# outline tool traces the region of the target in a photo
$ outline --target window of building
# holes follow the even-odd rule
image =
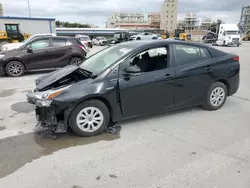
[[[174,50],[175,48],[175,62],[176,66],[178,66],[193,63],[198,62],[205,59],[211,58],[211,56],[207,49],[205,48],[201,48],[192,46],[184,45],[175,45]]]

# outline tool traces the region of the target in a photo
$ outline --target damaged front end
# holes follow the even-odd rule
[[[62,133],[67,131],[68,125],[68,118],[71,111],[75,103],[65,103],[63,101],[57,102],[56,97],[67,92],[73,84],[85,79],[88,77],[85,72],[76,66],[71,66],[68,68],[66,67],[53,72],[42,77],[36,80],[36,88],[34,91],[30,92],[26,95],[27,97],[27,101],[32,104],[36,105],[36,110],[35,110],[37,122],[36,131],[41,132],[47,131],[55,133]]]
[[[53,99],[54,98],[67,90],[72,85],[68,85],[68,86],[63,87],[40,92],[38,91],[30,92],[27,94],[27,98],[28,102],[35,105],[36,107],[36,111],[35,109],[36,114],[37,124],[36,129],[39,131],[43,131],[48,130],[59,133],[65,132],[67,131],[67,127],[64,121],[65,121],[65,112],[67,111],[67,107],[62,105],[63,106],[54,104]],[[66,118],[68,117],[67,115]]]

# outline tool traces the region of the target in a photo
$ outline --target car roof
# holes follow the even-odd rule
[[[73,39],[73,37],[65,36],[52,36],[47,35],[43,36],[37,36],[36,35],[35,40],[43,38],[45,39],[49,38],[62,39]]]
[[[175,40],[140,40],[138,41],[130,41],[118,44],[116,45],[132,46],[141,47],[139,46],[156,45],[158,44],[159,45],[176,44],[191,45],[191,46],[204,47],[208,48],[210,47],[206,45],[201,43],[190,42]]]

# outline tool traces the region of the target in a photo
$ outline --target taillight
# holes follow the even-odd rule
[[[239,56],[235,56],[234,58],[233,56],[233,61],[239,61]]]

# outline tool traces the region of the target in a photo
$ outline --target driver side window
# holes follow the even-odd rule
[[[126,61],[120,65],[120,69],[123,73],[125,70],[125,69],[131,66],[136,66],[140,68],[141,72],[150,72],[159,70],[167,68],[168,50],[166,47],[158,47],[156,48],[152,48],[139,53],[131,58],[130,59],[129,61]]]

